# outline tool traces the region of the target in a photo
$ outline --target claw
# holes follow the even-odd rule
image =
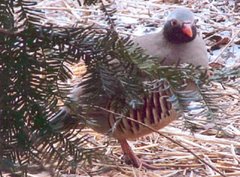
[[[152,165],[151,165],[143,161],[136,156],[132,150],[128,143],[125,139],[121,140],[118,140],[121,146],[126,159],[125,160],[128,165],[130,161],[130,163],[135,167],[138,168],[145,167],[146,169],[153,170],[159,170],[162,168]]]

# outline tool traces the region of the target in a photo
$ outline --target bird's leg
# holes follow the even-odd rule
[[[125,139],[123,140],[119,140],[119,142],[121,146],[123,152],[126,158],[125,160],[126,162],[130,161],[134,167],[135,167],[139,168],[141,165],[140,159],[135,155],[128,143]]]
[[[146,163],[146,162],[141,161],[134,153],[128,143],[126,139],[120,139],[122,140],[118,140],[120,144],[124,154],[127,159],[126,160],[127,162],[130,161],[134,167],[138,168],[143,167],[147,168],[148,169],[155,170],[159,170],[160,168]]]

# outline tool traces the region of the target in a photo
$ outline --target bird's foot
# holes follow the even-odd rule
[[[137,157],[134,153],[126,140],[119,140],[120,143],[125,156],[125,161],[127,164],[131,164],[135,167],[137,168],[141,168],[143,167],[150,170],[159,170],[162,168],[152,165],[151,165],[143,161]]]
[[[130,165],[130,164],[134,166],[136,168],[142,168],[142,167],[147,169],[150,170],[160,170],[163,168],[159,167],[149,164],[148,163],[143,161],[137,157],[130,159],[130,158],[129,156],[125,154],[124,159],[126,163]]]

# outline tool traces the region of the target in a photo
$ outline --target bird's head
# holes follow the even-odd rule
[[[195,22],[193,14],[191,11],[185,8],[178,8],[173,11],[172,11],[168,17],[166,22],[165,23],[163,30],[164,37],[169,41],[176,44],[181,43],[186,43],[191,41],[194,39],[195,39],[197,32],[195,24]]]

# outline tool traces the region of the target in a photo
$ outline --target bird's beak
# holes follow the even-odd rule
[[[192,28],[191,29],[191,24],[183,24],[182,31],[183,33],[190,37],[194,36],[193,35]]]

